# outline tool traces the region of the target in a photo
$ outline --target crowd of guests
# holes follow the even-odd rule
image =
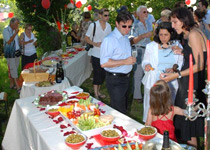
[[[185,99],[188,97],[189,67],[189,55],[193,54],[194,89],[196,98],[205,103],[205,96],[202,92],[205,86],[206,50],[207,52],[206,41],[210,39],[210,10],[208,10],[208,2],[205,0],[198,1],[198,8],[194,11],[190,8],[186,8],[184,2],[180,2],[176,3],[173,9],[165,8],[161,11],[160,17],[156,22],[152,14],[148,14],[147,7],[142,5],[138,7],[136,11],[131,14],[126,6],[124,6],[117,10],[117,16],[115,22],[115,27],[112,31],[109,21],[109,10],[104,8],[94,13],[94,22],[91,21],[91,15],[88,11],[84,13],[80,26],[74,22],[71,33],[73,43],[81,42],[84,45],[92,45],[88,53],[91,57],[91,61],[93,69],[93,82],[94,96],[98,99],[102,99],[106,96],[99,91],[101,86],[106,80],[106,85],[110,98],[111,107],[125,114],[127,113],[131,71],[133,71],[133,99],[140,103],[143,103],[143,121],[147,125],[155,126],[162,135],[165,130],[169,130],[170,138],[174,140],[178,139],[196,147],[197,147],[197,137],[204,137],[204,118],[199,118],[194,121],[186,120],[183,112],[186,107]],[[24,50],[22,61],[22,67],[30,61],[36,59],[36,39],[31,31],[33,26],[28,23],[25,27],[25,32],[20,35],[20,42],[18,42],[18,28],[19,21],[16,17],[10,20],[10,25],[4,29],[3,35],[4,35],[5,56],[7,60],[10,76],[10,87],[20,89],[16,81],[17,77],[18,57],[15,50],[19,50],[19,43]],[[144,94],[141,93],[142,82],[144,86]],[[132,51],[137,51],[134,56]]]

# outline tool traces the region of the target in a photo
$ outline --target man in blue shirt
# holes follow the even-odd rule
[[[132,69],[132,65],[136,62],[136,58],[132,57],[131,54],[131,48],[130,43],[128,37],[128,33],[129,33],[132,26],[133,20],[133,18],[131,14],[127,11],[120,11],[116,19],[116,27],[113,32],[112,32],[106,37],[102,43],[101,47],[100,60],[101,67],[105,69],[106,73],[106,84],[111,100],[111,107],[125,114],[126,114],[128,95],[129,83],[129,79],[130,73]]]

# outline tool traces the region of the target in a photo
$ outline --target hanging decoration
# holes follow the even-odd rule
[[[70,4],[71,2],[74,6],[74,1],[72,0],[70,0]]]
[[[14,15],[14,13],[13,12],[9,12],[8,14],[8,18],[12,18]]]
[[[90,11],[92,10],[92,6],[90,5],[87,6],[89,12]]]
[[[76,3],[76,7],[79,8],[82,6],[82,5],[81,1],[77,1]]]
[[[88,12],[88,8],[86,7],[84,7],[83,11],[86,12]]]
[[[194,5],[196,2],[196,0],[191,0],[191,5]]]
[[[48,9],[49,9],[50,5],[50,0],[42,0],[42,2],[41,3],[43,8]]]
[[[81,0],[81,3],[84,5],[87,1],[88,0]]]
[[[8,18],[8,13],[6,12],[3,13],[3,18],[6,18],[4,19]]]
[[[191,0],[185,0],[186,5],[191,5]]]

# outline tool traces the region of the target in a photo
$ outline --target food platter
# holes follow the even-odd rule
[[[79,133],[82,133],[86,135],[86,136],[90,136],[98,134],[104,129],[108,128],[112,128],[114,123],[114,121],[113,123],[114,117],[113,117],[110,122],[110,119],[105,120],[105,117],[102,118],[101,116],[106,116],[108,115],[101,114],[97,104],[92,103],[92,97],[90,96],[89,98],[85,99],[78,99],[78,102],[73,99],[74,101],[71,106],[72,110],[71,110],[65,114],[65,110],[60,112],[64,119],[65,117],[66,121],[68,121],[71,126],[75,128]],[[66,100],[69,102],[71,101]]]
[[[66,101],[66,100],[68,96],[66,92],[59,92],[55,90],[51,91],[50,91],[46,93],[40,95],[32,102],[38,107],[45,108],[45,107],[58,105],[58,104],[63,102]],[[50,100],[50,99],[52,96],[54,100]],[[42,99],[43,100],[45,100],[44,105],[43,103]],[[59,101],[55,99],[58,98],[59,98]],[[50,96],[48,95],[51,95],[51,97]],[[42,101],[42,104],[39,103],[41,103]]]
[[[35,84],[36,87],[49,87],[55,85],[56,83],[54,80],[53,82],[47,81],[42,81]]]
[[[42,65],[46,67],[50,67],[57,66],[55,65],[59,62],[57,60],[53,59],[49,59],[45,60],[42,60]]]

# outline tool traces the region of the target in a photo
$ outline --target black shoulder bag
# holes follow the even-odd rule
[[[91,49],[89,48],[93,48],[93,45],[87,43],[85,50],[88,51]],[[94,26],[93,33],[92,42],[94,37],[95,36],[96,24],[94,21]]]

